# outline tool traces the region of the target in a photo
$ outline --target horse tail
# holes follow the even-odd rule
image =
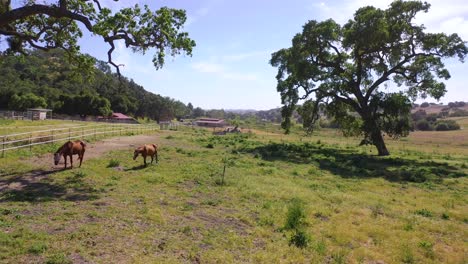
[[[157,150],[157,145],[153,144],[152,145],[155,149],[156,152]]]
[[[87,146],[85,142],[80,140],[80,143],[83,148]]]

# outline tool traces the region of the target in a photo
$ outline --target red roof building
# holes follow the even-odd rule
[[[98,117],[98,121],[110,122],[123,123],[138,123],[134,118],[127,116],[121,113],[112,113],[112,115],[107,117]]]
[[[201,118],[196,121],[195,120],[196,125],[200,126],[213,127],[222,127],[226,125],[225,121],[223,119],[205,118]]]
[[[129,120],[133,120],[133,118],[125,115],[121,113],[113,113],[111,117],[113,119]]]

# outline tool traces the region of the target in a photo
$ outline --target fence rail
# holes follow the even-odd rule
[[[41,130],[4,135],[0,135],[1,153],[1,157],[5,157],[5,152],[12,150],[24,148],[31,148],[38,145],[47,144],[74,139],[84,139],[92,137],[96,138],[97,135],[121,135],[124,133],[133,133],[140,134],[149,131],[155,131],[158,127],[154,125],[126,124],[99,124],[97,125],[81,125],[70,127],[50,129],[48,130]]]

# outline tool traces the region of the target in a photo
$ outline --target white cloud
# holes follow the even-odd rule
[[[205,73],[220,73],[225,71],[223,70],[225,70],[223,66],[219,64],[206,62],[197,62],[199,63],[194,63],[190,66],[194,69],[200,72]]]
[[[194,11],[193,13],[187,13],[187,20],[185,24],[186,28],[187,27],[196,22],[201,18],[209,14],[210,10],[210,8],[206,7],[202,7]]]

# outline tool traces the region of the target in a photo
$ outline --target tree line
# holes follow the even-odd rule
[[[0,75],[2,79],[0,86],[0,109],[22,111],[28,108],[37,107],[50,108],[56,113],[85,116],[107,116],[114,112],[118,112],[137,117],[147,117],[158,121],[162,120],[179,119],[191,115],[194,109],[191,103],[187,105],[177,100],[146,91],[143,87],[132,80],[112,72],[110,67],[106,62],[100,61],[88,56],[89,60],[95,60],[94,66],[89,73],[78,71],[76,65],[70,63],[65,52],[60,50],[52,50],[47,52],[37,50],[28,52],[28,56],[20,56],[0,55]]]

